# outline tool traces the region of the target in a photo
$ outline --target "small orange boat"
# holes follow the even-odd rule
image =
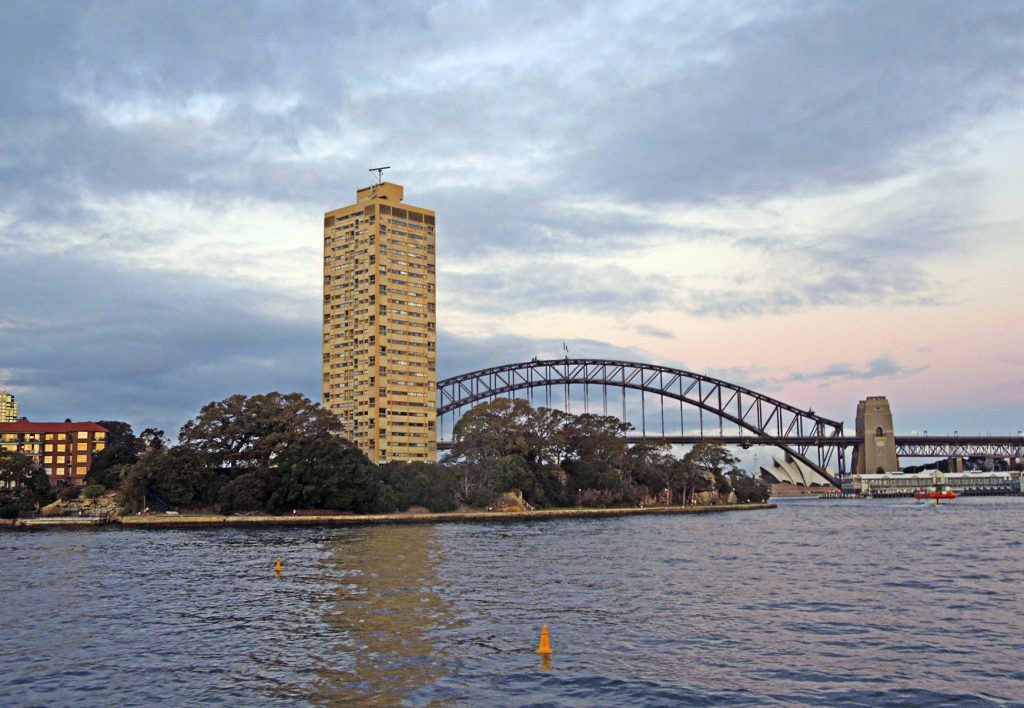
[[[957,496],[953,490],[948,488],[940,489],[932,488],[928,489],[920,488],[914,491],[914,498],[920,500],[930,499],[939,500],[948,500],[955,499]]]

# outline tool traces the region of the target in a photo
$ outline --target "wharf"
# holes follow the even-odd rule
[[[116,517],[110,517],[106,515],[98,516],[61,516],[18,519],[12,521],[11,526],[15,528],[72,528],[101,526],[111,523],[116,523]]]

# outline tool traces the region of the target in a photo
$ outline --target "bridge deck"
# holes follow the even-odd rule
[[[1024,437],[1014,436],[940,436],[896,435],[895,440],[898,456],[907,457],[994,456],[999,457],[1009,457],[1020,456],[1024,447]],[[629,443],[647,442],[654,444],[696,444],[700,442],[711,442],[733,445],[749,446],[760,445],[772,446],[777,442],[773,437],[749,435],[700,436],[696,435],[640,436],[627,436]],[[796,446],[819,447],[836,447],[841,449],[858,445],[863,441],[855,436],[789,436],[786,441]],[[438,450],[451,450],[452,441],[438,441]]]

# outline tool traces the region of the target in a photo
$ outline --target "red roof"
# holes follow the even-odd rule
[[[0,423],[0,433],[61,433],[82,431],[107,432],[107,429],[94,422],[80,422],[76,423],[56,422],[40,422],[21,421],[12,423]]]

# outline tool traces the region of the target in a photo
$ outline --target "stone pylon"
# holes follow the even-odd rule
[[[856,435],[862,441],[853,452],[853,474],[870,474],[899,471],[899,463],[896,451],[893,427],[893,420],[889,402],[885,396],[872,396],[858,403],[856,418]]]

